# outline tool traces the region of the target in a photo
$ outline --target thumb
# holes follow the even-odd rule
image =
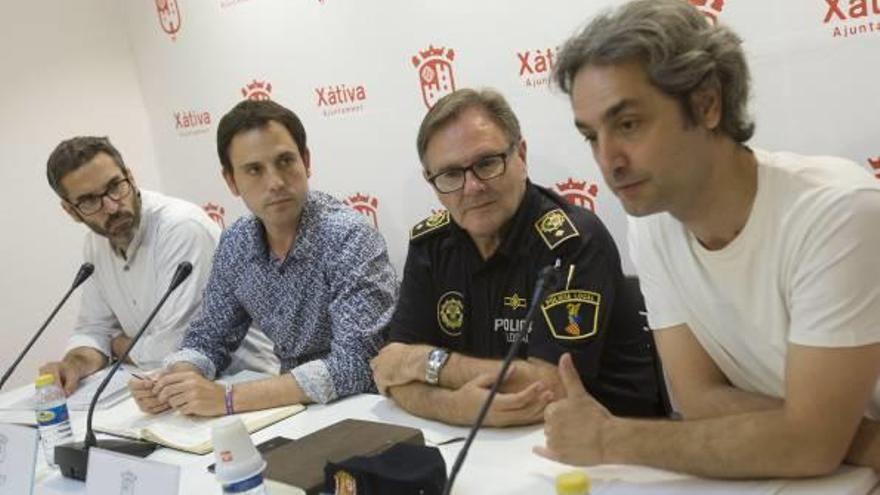
[[[584,396],[588,395],[586,391],[569,353],[565,353],[559,360],[558,371],[567,396],[569,398]]]

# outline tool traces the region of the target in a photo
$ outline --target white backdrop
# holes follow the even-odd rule
[[[60,141],[78,134],[109,135],[122,151],[142,186],[150,188],[160,187],[152,137],[124,24],[121,4],[116,0],[52,0],[28,1],[0,0],[0,8],[4,21],[0,36],[0,182],[0,331],[0,373],[4,372],[69,286],[82,260],[82,237],[86,229],[68,219],[46,179],[45,168],[48,155]],[[34,380],[39,363],[60,357],[78,311],[78,294],[74,295],[6,387]]]
[[[242,97],[270,97],[297,111],[306,126],[313,164],[312,186],[348,200],[373,217],[388,243],[393,262],[400,270],[405,256],[409,227],[440,205],[421,177],[414,141],[425,107],[421,77],[424,64],[438,69],[446,87],[493,86],[505,94],[520,118],[528,144],[530,173],[534,181],[549,186],[571,182],[573,194],[584,204],[592,203],[621,246],[625,246],[624,216],[617,202],[605,188],[591,157],[571,125],[572,116],[565,97],[546,85],[558,45],[598,10],[620,2],[609,0],[142,0],[0,1],[7,22],[1,34],[0,141],[3,150],[2,245],[5,275],[0,278],[0,331],[10,345],[0,348],[3,369],[65,288],[80,261],[82,230],[62,215],[43,177],[45,160],[55,143],[71,134],[108,134],[133,166],[141,184],[209,206],[227,226],[245,210],[224,188],[215,149],[216,122]],[[869,168],[873,160],[880,171],[880,0],[692,0],[743,36],[752,67],[754,96],[751,107],[759,125],[753,146],[847,157]],[[39,352],[60,349],[75,310],[68,308]],[[38,358],[33,358],[19,375],[30,381]],[[632,269],[623,249],[625,271]]]
[[[571,125],[572,117],[565,97],[546,84],[559,44],[591,15],[614,2],[606,0],[446,0],[158,0],[127,3],[127,22],[156,144],[163,187],[168,193],[223,207],[227,224],[243,212],[243,205],[229,195],[220,179],[215,149],[215,124],[242,96],[269,97],[295,110],[305,123],[313,160],[312,186],[358,204],[361,211],[373,210],[379,229],[387,239],[393,262],[400,268],[406,252],[408,228],[440,205],[421,177],[414,143],[418,125],[426,110],[419,68],[428,60],[444,87],[493,86],[505,94],[520,117],[528,144],[530,173],[535,182],[550,186],[571,180],[583,189],[568,190],[594,202],[596,210],[619,242],[625,237],[623,211],[604,185],[590,155]],[[866,2],[864,16],[850,18],[850,3],[860,16],[858,1],[843,1],[842,21],[825,0],[693,0],[709,14],[734,27],[744,38],[754,72],[755,97],[752,106],[759,126],[753,145],[769,148],[842,155],[868,166],[868,158],[880,155],[880,107],[877,89],[880,54],[880,10],[877,0]],[[856,36],[835,36],[834,29],[855,30]]]

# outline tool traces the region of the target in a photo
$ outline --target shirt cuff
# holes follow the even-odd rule
[[[100,335],[81,333],[75,332],[68,340],[67,348],[65,350],[65,354],[70,351],[78,347],[86,347],[95,349],[100,352],[105,356],[109,358],[111,355],[111,335]]]
[[[164,360],[164,366],[167,368],[175,363],[182,362],[187,362],[196,366],[204,377],[210,380],[214,380],[216,373],[216,368],[212,361],[205,355],[191,348],[185,348],[172,354]]]
[[[333,400],[338,396],[329,370],[323,360],[315,360],[303,364],[290,371],[299,386],[305,394],[313,401],[318,403],[325,404]]]

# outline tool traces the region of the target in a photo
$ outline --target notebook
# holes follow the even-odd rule
[[[140,410],[132,397],[112,408],[94,413],[93,426],[95,431],[128,438],[148,441],[167,447],[197,454],[206,454],[212,452],[211,429],[222,417],[211,418],[186,416],[174,411],[168,411],[155,415],[145,413]],[[298,413],[306,408],[301,405],[292,405],[237,414],[242,420],[248,432],[252,433]]]
[[[93,421],[94,431],[130,438],[152,442],[163,446],[197,454],[205,454],[212,451],[211,430],[220,417],[204,417],[186,416],[174,411],[168,411],[155,415],[142,412],[133,398],[131,397],[111,408],[96,412]],[[298,413],[306,408],[302,405],[291,405],[233,415],[241,418],[248,432],[252,433]],[[268,377],[269,375],[246,370],[219,380],[221,382],[240,383]]]

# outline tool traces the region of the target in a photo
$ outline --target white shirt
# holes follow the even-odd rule
[[[755,150],[758,166],[757,192],[749,219],[740,234],[721,250],[707,251],[681,223],[667,213],[630,219],[629,237],[631,256],[635,262],[646,299],[650,327],[658,330],[685,323],[732,384],[744,390],[784,399],[787,344],[821,347],[849,347],[880,343],[880,183],[855,163],[831,157],[808,157]],[[874,398],[867,412],[872,418],[880,417],[880,388],[875,388]]]
[[[141,191],[142,204],[140,224],[123,257],[112,248],[108,239],[91,232],[87,234],[84,246],[84,259],[95,266],[94,275],[83,284],[82,306],[76,326],[68,344],[68,350],[82,346],[95,348],[107,356],[111,355],[110,340],[121,333],[133,337],[167,290],[178,264],[186,260],[193,264],[193,272],[170,296],[129,356],[136,365],[146,369],[160,367],[164,358],[176,350],[189,323],[202,301],[202,293],[210,272],[214,251],[220,237],[220,229],[201,208],[191,203],[150,191]],[[260,354],[245,358],[255,365],[271,354],[271,345],[263,335],[250,332],[251,342],[241,350],[243,354]],[[255,368],[271,370],[278,365],[270,365]]]

